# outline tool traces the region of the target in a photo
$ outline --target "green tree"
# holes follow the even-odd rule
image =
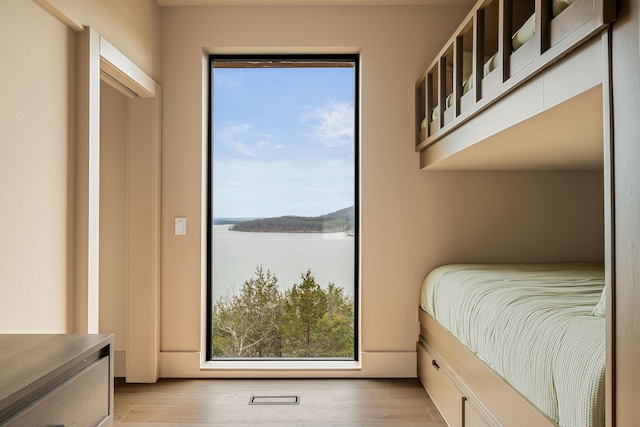
[[[266,274],[261,266],[257,266],[254,277],[244,283],[239,294],[220,299],[213,307],[212,325],[213,329],[213,352],[214,356],[235,357],[279,357],[281,353],[280,335],[278,330],[282,314],[283,297],[277,286],[277,279],[268,269]]]
[[[287,353],[299,357],[319,357],[318,349],[314,344],[318,340],[317,327],[318,321],[326,314],[327,306],[327,295],[317,283],[309,270],[301,276],[302,282],[293,286],[285,295],[284,314],[282,328],[287,344]]]
[[[222,298],[216,302],[213,308],[213,330],[212,343],[213,355],[219,357],[353,357],[354,331],[354,314],[353,301],[344,293],[344,289],[330,282],[326,290],[317,284],[310,270],[300,276],[302,281],[284,293],[278,289],[278,280],[270,271],[264,272],[262,266],[257,266],[254,277],[245,282],[238,294]]]
[[[319,353],[326,357],[352,357],[354,353],[354,318],[353,303],[351,299],[344,294],[344,289],[336,286],[332,283],[329,283],[326,293],[327,297],[327,309],[323,317],[318,321],[317,328],[319,338],[317,344]]]

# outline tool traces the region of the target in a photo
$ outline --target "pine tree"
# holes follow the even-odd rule
[[[317,325],[318,334],[320,338],[318,341],[319,352],[325,357],[353,357],[354,351],[354,318],[353,301],[344,294],[344,289],[336,286],[332,283],[329,283],[326,293],[327,297],[327,309],[325,314],[319,321]]]
[[[280,339],[278,329],[282,312],[283,299],[277,285],[277,278],[268,270],[264,272],[262,266],[257,266],[254,277],[244,283],[239,294],[219,300],[215,305],[213,311],[213,354],[217,356],[238,357],[280,357]]]
[[[354,347],[354,312],[353,301],[345,295],[344,289],[330,282],[325,291],[316,281],[310,270],[301,275],[301,282],[284,293],[278,289],[278,280],[268,269],[266,274],[261,266],[257,266],[253,277],[244,283],[238,294],[220,299],[214,304],[212,320],[213,324],[212,347],[214,357],[248,357],[269,358],[292,357],[353,357]]]
[[[327,295],[316,282],[309,269],[306,274],[301,275],[302,282],[294,285],[285,295],[284,313],[282,326],[287,344],[287,349],[291,356],[304,357],[319,357],[318,350],[314,345],[318,339],[317,332],[317,322],[325,315],[327,308]]]

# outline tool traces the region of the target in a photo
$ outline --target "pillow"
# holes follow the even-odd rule
[[[606,286],[605,286],[602,291],[600,299],[597,305],[593,308],[592,312],[592,316],[605,317],[606,313]]]
[[[473,56],[472,52],[463,51],[463,62],[462,75],[463,81],[468,80],[472,73],[473,60]]]
[[[436,121],[438,119],[439,115],[439,106],[437,106],[432,109],[431,119],[432,121]],[[425,127],[426,129],[426,124]]]
[[[470,91],[471,90],[473,86],[473,76],[469,76],[471,77],[469,78],[463,82],[463,95]]]
[[[485,63],[483,69],[483,77],[485,77],[499,65],[499,55],[496,53],[493,55],[488,59],[485,58]]]
[[[552,0],[552,5],[553,17],[554,17],[558,16],[561,12],[575,1],[576,0]]]
[[[446,109],[450,108],[453,104],[453,93],[451,93],[447,96],[446,101]]]
[[[513,52],[517,50],[534,36],[536,28],[535,13],[530,16],[530,17],[516,32],[512,38],[512,44]]]

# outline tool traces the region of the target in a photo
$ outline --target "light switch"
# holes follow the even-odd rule
[[[175,220],[175,235],[186,235],[186,218],[182,217],[176,217]]]

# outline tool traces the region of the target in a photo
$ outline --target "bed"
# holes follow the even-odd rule
[[[615,19],[615,0],[479,0],[416,84],[416,151],[422,151],[485,110],[602,32]]]
[[[420,334],[418,345],[418,370],[420,379],[450,426],[538,426],[589,427],[604,426],[605,363],[606,351],[604,305],[604,269],[602,264],[570,264],[478,265],[446,265],[431,271],[421,287]]]

